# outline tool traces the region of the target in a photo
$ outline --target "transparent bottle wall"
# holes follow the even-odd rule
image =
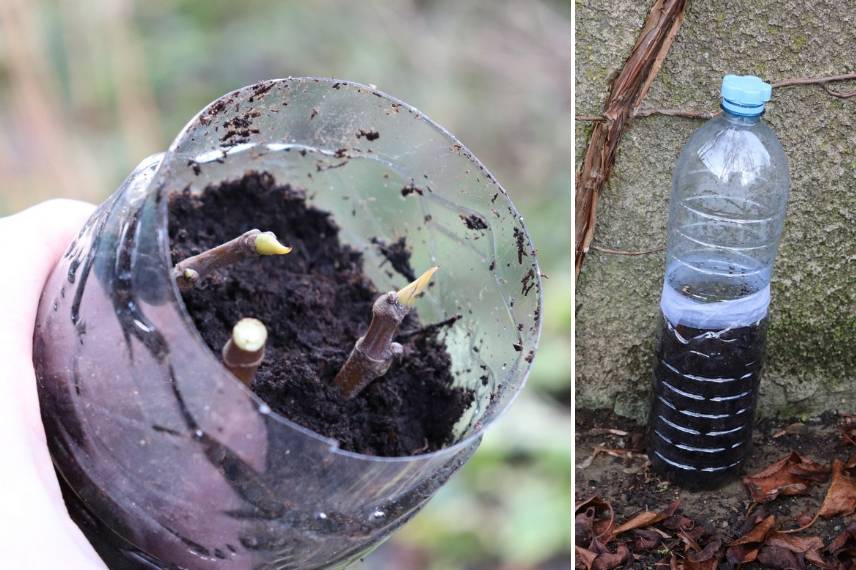
[[[524,382],[536,349],[540,327],[540,282],[536,256],[519,216],[504,191],[464,146],[414,109],[367,86],[333,80],[304,78],[265,82],[233,92],[212,103],[188,124],[166,154],[148,158],[94,214],[46,284],[37,322],[35,356],[43,416],[57,469],[91,515],[126,541],[121,548],[129,559],[147,560],[148,567],[304,569],[338,567],[365,553],[412,516],[475,450],[484,429],[510,404]],[[462,314],[445,338],[457,383],[476,392],[474,404],[458,423],[455,442],[441,451],[412,457],[378,458],[339,450],[335,443],[278,416],[226,371],[195,330],[171,278],[165,197],[186,188],[197,193],[209,185],[240,178],[248,171],[268,171],[280,182],[306,188],[312,205],[331,212],[341,231],[341,239],[364,252],[366,270],[380,290],[398,289],[404,278],[384,270],[371,238],[393,241],[405,235],[416,268],[440,265],[439,279],[416,307],[425,324]]]
[[[673,177],[668,234],[667,264],[661,300],[661,315],[654,374],[654,390],[649,425],[649,456],[655,469],[686,486],[715,487],[738,475],[748,457],[763,360],[770,299],[770,281],[787,208],[789,181],[787,158],[773,131],[759,116],[744,117],[725,112],[696,131],[681,153]]]

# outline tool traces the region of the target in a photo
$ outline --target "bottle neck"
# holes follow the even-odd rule
[[[763,109],[759,114],[749,115],[739,114],[731,110],[725,105],[721,105],[723,112],[723,117],[731,123],[743,125],[751,125],[759,123],[763,114]]]

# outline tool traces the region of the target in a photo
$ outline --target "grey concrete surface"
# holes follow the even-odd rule
[[[856,411],[856,147],[856,98],[836,99],[816,85],[775,89],[765,117],[777,132],[789,157],[792,183],[789,210],[773,282],[771,318],[759,406],[760,415],[809,416],[831,409]],[[720,80],[725,73],[755,74],[769,80],[798,76],[822,76],[856,71],[856,3],[849,1],[762,0],[749,2],[691,0],[677,38],[642,108],[717,109]],[[665,254],[630,257],[592,251],[587,258],[576,289],[576,388],[578,408],[609,408],[619,414],[642,420],[647,413],[651,360]],[[644,250],[664,245],[671,171],[683,144],[702,121],[659,116],[634,120],[624,133],[612,175],[599,202],[594,244],[624,250]],[[595,114],[601,112],[611,74],[624,63],[652,2],[648,1],[618,0],[576,1],[576,113]],[[575,136],[578,163],[585,147],[590,127],[578,121]],[[833,84],[839,90],[856,90],[856,82]]]

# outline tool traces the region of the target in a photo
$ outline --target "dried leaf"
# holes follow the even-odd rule
[[[813,522],[814,516],[808,513],[801,513],[796,520],[797,524],[801,527],[805,527]]]
[[[587,432],[587,435],[595,436],[604,435],[626,436],[629,435],[629,432],[613,428],[593,428]]]
[[[774,531],[768,535],[764,545],[770,546],[784,548],[792,552],[804,554],[813,550],[821,550],[824,546],[822,539],[817,536],[806,536],[802,537],[791,534],[786,534]]]
[[[819,551],[811,550],[806,553],[805,556],[807,561],[822,569],[833,568],[824,558]]]
[[[749,532],[731,543],[732,546],[739,545],[746,545],[756,543],[763,543],[774,526],[775,524],[775,516],[769,515],[759,523],[752,528]]]
[[[691,519],[683,515],[675,514],[664,521],[661,526],[667,529],[676,531],[681,530],[690,530],[695,526],[695,522]]]
[[[856,483],[843,472],[843,464],[841,460],[835,458],[832,468],[832,481],[822,504],[818,512],[819,516],[825,518],[831,518],[838,515],[845,515],[853,513],[856,509]]]
[[[587,542],[593,535],[593,527],[595,519],[595,507],[589,507],[588,509],[575,515],[575,537],[577,542]]]
[[[662,536],[657,531],[646,529],[635,529],[632,531],[635,537],[634,546],[636,551],[641,551],[650,550],[658,546],[662,540]]]
[[[742,545],[736,545],[734,546],[730,546],[726,551],[726,559],[733,566],[753,562],[757,557],[759,549],[757,545],[752,546]]]
[[[679,501],[674,501],[663,511],[659,512],[647,511],[639,513],[629,520],[620,525],[613,530],[612,535],[615,536],[627,531],[639,528],[643,528],[664,520],[672,516],[679,505]]]
[[[800,434],[805,432],[806,428],[805,424],[800,422],[789,424],[789,425],[773,434],[772,438],[776,439],[789,434]]]
[[[623,459],[627,461],[637,458],[642,458],[647,459],[647,456],[643,453],[634,452],[628,449],[614,448],[608,448],[598,445],[599,446],[594,446],[592,455],[588,457],[576,466],[579,469],[587,469],[599,455],[603,454]]]
[[[606,508],[611,510],[609,503],[600,497],[595,495],[584,501],[578,503],[575,507],[575,514],[587,509],[591,506],[594,507],[599,507]]]
[[[760,548],[775,525],[775,517],[772,515],[768,515],[755,524],[749,531],[729,545],[726,551],[726,559],[733,566],[748,563],[753,561],[757,558]],[[757,520],[757,516],[749,519],[751,521]]]
[[[578,504],[575,509],[575,520],[579,521],[586,526],[583,530],[587,530],[594,539],[605,535],[609,535],[614,524],[614,511],[610,503],[598,496],[594,496]],[[608,518],[598,518],[598,511],[604,511],[608,512]],[[579,542],[586,542],[581,537],[577,537]],[[580,517],[581,513],[585,516]]]
[[[839,535],[837,535],[827,547],[826,551],[836,556],[843,553],[856,554],[856,523],[851,522]]]
[[[598,555],[587,549],[583,548],[579,546],[575,546],[575,551],[577,556],[582,564],[587,570],[591,570],[593,564]]]
[[[763,546],[760,551],[757,558],[758,562],[767,567],[785,570],[802,570],[806,569],[804,557],[800,554],[796,554],[785,548],[773,546]]]
[[[811,483],[825,480],[828,469],[824,466],[801,456],[795,452],[791,452],[790,454],[757,473],[744,477],[743,482],[755,502],[762,503],[772,501],[780,494],[787,496],[807,494]]]
[[[599,454],[595,451],[594,453],[585,459],[580,463],[575,466],[581,470],[588,469],[586,468],[590,467],[596,457]]]
[[[586,570],[611,570],[621,565],[629,559],[630,553],[626,545],[622,544],[618,545],[616,552],[610,552],[604,544],[595,539],[589,547],[588,551],[597,555],[592,561],[590,566]]]
[[[712,559],[698,562],[694,562],[689,560],[686,561],[683,566],[684,570],[716,570],[718,566],[718,558],[714,558]]]
[[[843,423],[839,427],[841,437],[844,442],[856,445],[856,434],[854,434],[854,429],[856,429],[856,425],[854,425],[854,420],[856,420],[853,416],[845,415]]]
[[[677,559],[673,553],[672,553],[668,559],[664,558],[654,563],[654,570],[682,570],[683,568],[680,564],[679,566]]]
[[[685,565],[685,570],[716,570],[721,554],[722,541],[719,538],[711,540],[700,552],[691,552],[687,554],[687,559]]]
[[[678,531],[678,536],[685,546],[685,552],[692,551],[698,551],[702,550],[697,541],[698,541],[705,531],[704,527],[699,526],[689,531],[682,529]]]

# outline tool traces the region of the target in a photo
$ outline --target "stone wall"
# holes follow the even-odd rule
[[[831,409],[856,411],[856,129],[856,99],[834,99],[817,85],[775,89],[765,117],[778,133],[790,161],[791,197],[780,253],[775,270],[767,358],[759,405],[760,414],[787,416],[812,415]],[[822,76],[856,71],[856,4],[850,1],[761,0],[750,2],[690,0],[682,28],[642,108],[718,109],[718,88],[725,73],[754,74],[768,80],[800,76]],[[577,406],[590,409],[605,408],[641,420],[647,413],[651,360],[664,262],[664,253],[630,257],[591,251],[578,279],[576,302],[576,376]],[[645,250],[664,245],[671,172],[683,144],[702,121],[656,116],[634,120],[625,130],[612,175],[599,202],[594,244],[624,250]],[[602,109],[612,74],[623,65],[650,7],[650,1],[616,0],[576,1],[576,113],[597,115]],[[577,164],[584,151],[590,129],[586,123],[576,122]],[[833,84],[833,88],[844,91],[856,89],[856,82]]]

